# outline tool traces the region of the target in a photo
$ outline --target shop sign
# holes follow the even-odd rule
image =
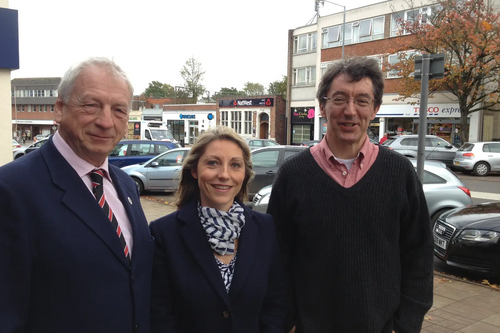
[[[52,120],[31,120],[21,119],[15,120],[16,119],[12,120],[12,124],[21,124],[40,125],[52,125],[56,123]]]
[[[179,115],[180,119],[196,119],[196,115],[185,115],[181,114]]]
[[[419,105],[382,105],[377,113],[377,117],[401,117],[418,118],[420,113],[420,109]],[[427,116],[433,118],[459,118],[461,113],[458,104],[429,104],[427,110]]]
[[[314,122],[315,114],[315,108],[313,107],[294,107],[296,108],[291,108],[292,116],[292,123],[312,123]]]
[[[274,98],[263,98],[261,99],[245,99],[223,100],[219,100],[219,107],[238,107],[259,106],[266,106],[270,107],[274,106]]]

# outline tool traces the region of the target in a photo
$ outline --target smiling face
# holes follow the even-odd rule
[[[191,170],[192,176],[197,179],[200,192],[200,198],[202,206],[215,208],[222,211],[228,211],[232,205],[236,196],[240,191],[245,178],[245,164],[242,149],[235,143],[228,140],[216,140],[208,144],[204,153],[199,160],[196,169]]]
[[[370,121],[374,119],[378,111],[379,107],[375,108],[373,103],[374,95],[372,82],[370,78],[364,78],[357,82],[350,82],[344,75],[340,75],[333,80],[327,95],[330,98],[340,98],[349,99],[347,103],[343,105],[336,105],[332,100],[328,100],[320,105],[321,116],[327,119],[327,138],[328,144],[332,152],[336,157],[343,158],[354,158],[361,148],[367,136],[366,132],[369,125]],[[359,99],[370,100],[369,104],[364,106],[355,104],[352,99]]]
[[[73,90],[66,104],[60,97],[56,100],[55,111],[55,121],[60,124],[58,131],[65,141],[79,157],[96,166],[100,166],[111,151],[124,136],[127,130],[130,93],[127,83],[123,80],[113,77],[107,69],[95,66],[91,66],[83,71],[75,81]]]

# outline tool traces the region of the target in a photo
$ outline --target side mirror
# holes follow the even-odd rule
[[[453,145],[449,144],[444,147],[448,149],[449,149],[453,148]]]
[[[155,161],[151,163],[150,166],[153,167],[158,167],[159,165],[159,163]]]

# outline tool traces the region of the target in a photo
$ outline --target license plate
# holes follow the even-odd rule
[[[454,162],[455,165],[459,165],[460,163],[457,161]]]
[[[446,250],[447,241],[444,240],[434,235],[434,243],[441,248]]]

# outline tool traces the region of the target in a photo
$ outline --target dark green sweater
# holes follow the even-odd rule
[[[424,315],[432,305],[433,289],[433,244],[428,211],[421,185],[413,166],[406,157],[381,147],[377,158],[371,168],[359,182],[350,188],[340,186],[320,168],[308,150],[289,159],[280,168],[274,183],[268,210],[274,218],[286,265],[290,275],[293,300],[293,324],[297,326],[297,333],[323,333],[336,332],[371,333],[392,332],[392,328],[398,333],[420,332]]]

